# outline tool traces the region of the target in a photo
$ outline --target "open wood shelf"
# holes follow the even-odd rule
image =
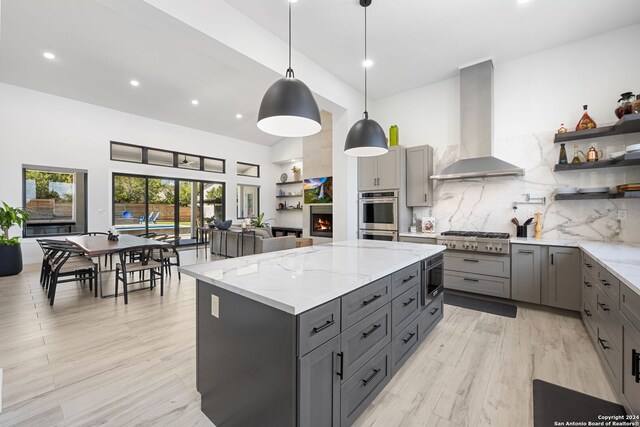
[[[304,182],[301,180],[299,181],[293,181],[281,182],[277,182],[276,185],[282,185],[295,184],[299,184]]]
[[[559,194],[554,196],[554,200],[558,201],[565,200],[582,200],[605,199],[640,199],[640,190],[635,192],[625,192],[610,194],[612,193],[597,193],[575,194]]]
[[[582,140],[596,138],[640,132],[640,113],[628,114],[624,116],[614,125],[591,129],[556,134],[554,138],[554,143],[564,143],[570,141]]]
[[[615,167],[632,166],[640,165],[640,152],[636,152],[632,153],[627,153],[622,157],[618,159],[609,159],[592,162],[584,162],[577,164],[559,164],[555,165],[554,171],[559,172],[565,171],[586,170]]]
[[[288,198],[299,197],[303,197],[302,193],[297,195],[277,195],[276,198]]]
[[[301,208],[289,208],[279,209],[279,208],[275,210],[277,211],[295,211],[304,210]]]

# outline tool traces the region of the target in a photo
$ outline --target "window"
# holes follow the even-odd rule
[[[33,166],[23,166],[23,202],[30,217],[24,227],[23,232],[23,237],[35,237],[81,233],[87,231],[87,171]]]
[[[247,163],[237,162],[237,175],[241,176],[258,177],[260,176],[260,169],[259,165],[251,164]]]
[[[136,235],[152,233],[181,237],[180,244],[193,243],[198,237],[203,238],[199,228],[215,219],[225,220],[224,197],[224,183],[182,179],[122,174],[113,174],[113,223],[120,233]]]
[[[175,152],[111,141],[111,160],[162,166],[218,173],[225,173],[225,160],[184,153]]]
[[[255,217],[260,213],[259,200],[259,186],[238,184],[237,189],[237,218],[241,219],[242,218]]]

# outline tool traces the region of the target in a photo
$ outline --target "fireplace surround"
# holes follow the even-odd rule
[[[333,219],[332,206],[316,206],[312,205],[310,208],[310,236],[316,237],[333,238]]]

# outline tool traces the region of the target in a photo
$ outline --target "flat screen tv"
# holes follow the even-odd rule
[[[304,179],[304,200],[305,204],[310,204],[333,203],[333,184],[332,177],[322,177],[320,178],[316,178]]]

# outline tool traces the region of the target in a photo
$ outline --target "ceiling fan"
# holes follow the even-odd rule
[[[185,154],[184,159],[181,163],[184,166],[190,166],[194,164],[196,162],[192,162],[187,160],[187,156]]]

